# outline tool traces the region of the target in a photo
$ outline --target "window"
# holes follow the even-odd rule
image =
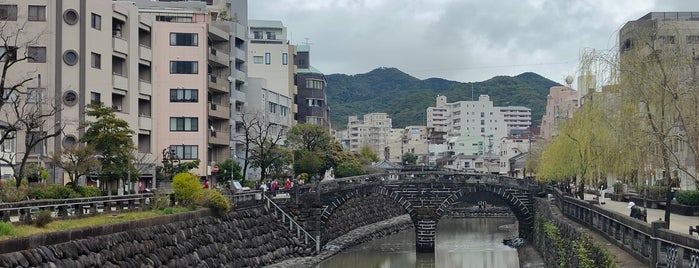
[[[10,88],[5,88],[3,91],[3,100],[6,102],[11,102],[13,103],[17,101],[19,97],[19,93],[17,91]]]
[[[321,99],[307,99],[307,103],[308,107],[322,107],[323,105],[323,100]]]
[[[198,34],[196,33],[170,33],[170,45],[173,46],[198,46]]]
[[[288,53],[282,53],[282,64],[284,65],[288,65]]]
[[[170,102],[198,102],[198,90],[196,89],[171,89],[170,92]]]
[[[253,56],[253,62],[256,64],[262,64],[263,62],[263,56]]]
[[[198,118],[194,117],[171,117],[170,120],[170,131],[189,131],[194,132],[198,131]]]
[[[287,116],[289,112],[289,108],[285,106],[281,106],[280,104],[280,115],[283,116]]]
[[[171,151],[174,156],[181,160],[194,160],[198,159],[198,146],[196,145],[171,145],[170,148]]]
[[[98,104],[102,103],[101,100],[101,94],[96,92],[91,92],[90,95],[91,98],[90,101],[91,104]]]
[[[170,61],[170,73],[173,74],[198,74],[198,62],[196,61]]]
[[[658,39],[664,44],[674,44],[676,43],[675,38],[675,36],[659,36]]]
[[[44,103],[43,96],[44,89],[42,88],[29,88],[28,91],[27,99],[27,103]]]
[[[270,65],[271,63],[271,53],[265,53],[265,63],[266,65]]]
[[[15,152],[15,140],[17,139],[7,138],[3,140],[2,147],[2,151],[5,152],[11,153]],[[14,133],[9,133],[8,136],[13,136],[16,134]],[[0,135],[5,134],[0,132]]]
[[[276,113],[278,104],[272,102],[268,102],[269,106],[268,104],[268,112],[274,114]]]
[[[256,39],[262,39],[263,37],[263,33],[260,31],[253,31],[253,38]]]
[[[5,61],[8,59],[12,60],[16,59],[17,53],[17,47],[9,46],[0,46],[0,61]]]
[[[690,44],[699,44],[699,35],[690,35],[686,37],[687,39],[687,43]]]
[[[306,123],[314,125],[323,125],[323,118],[319,117],[309,116],[310,117],[306,117]]]
[[[274,32],[266,32],[266,36],[268,40],[276,40],[276,33]]]
[[[27,47],[28,61],[28,62],[39,63],[45,63],[46,61],[46,47]]]
[[[101,69],[101,55],[93,52],[92,54],[91,52],[91,66],[92,68]]]
[[[93,13],[91,15],[91,27],[98,30],[101,30],[101,16],[97,14]]]
[[[46,134],[43,132],[30,132],[28,133],[29,137],[28,138],[29,144],[35,144],[35,146],[31,149],[29,153],[32,154],[39,154],[44,155],[45,151],[45,144],[46,140],[44,140],[40,142],[38,141]]]
[[[324,89],[325,83],[325,81],[316,79],[310,79],[306,80],[306,88],[311,89]]]
[[[68,65],[72,66],[78,63],[78,55],[76,51],[71,49],[72,50],[68,50],[63,53],[63,61]]]
[[[17,5],[0,5],[0,20],[9,21],[16,21],[17,19]]]
[[[29,5],[28,8],[28,20],[31,21],[45,21],[46,19],[46,7],[44,6]]]

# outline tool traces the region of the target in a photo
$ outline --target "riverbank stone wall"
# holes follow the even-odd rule
[[[36,236],[12,241],[6,240],[0,241],[0,247],[6,246],[21,247],[13,244],[35,241],[41,246],[0,254],[0,267],[149,267],[166,266],[189,267],[257,267],[279,262],[285,259],[311,255],[313,245],[306,245],[287,230],[285,226],[264,205],[232,212],[221,217],[215,217],[208,211],[191,212],[187,215],[178,214],[114,225],[110,228],[101,226],[97,227]],[[147,225],[143,228],[129,229],[118,225],[135,226]],[[128,229],[121,232],[108,233],[110,230]],[[53,240],[68,239],[59,243],[49,243]]]
[[[334,239],[349,232],[350,231],[360,227],[393,218],[408,213],[403,208],[392,200],[380,195],[374,194],[361,198],[354,198],[347,201],[336,209],[325,224],[321,238],[324,243]]]

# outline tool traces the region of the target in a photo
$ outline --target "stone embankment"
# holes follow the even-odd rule
[[[305,245],[298,239],[288,232],[284,225],[267,209],[261,206],[230,213],[222,217],[214,217],[207,211],[197,211],[186,214],[171,215],[131,222],[33,236],[27,238],[4,240],[0,241],[0,249],[8,253],[0,254],[0,267],[148,267],[165,266],[190,267],[259,267],[290,258],[309,256],[314,245]],[[17,249],[9,253],[8,249]]]
[[[358,228],[386,220],[402,215],[406,213],[405,209],[398,205],[393,201],[378,195],[370,195],[363,198],[355,198],[351,199],[346,202],[332,214],[325,225],[321,238],[324,242],[328,242]]]
[[[390,219],[367,225],[354,229],[339,237],[329,242],[325,245],[320,253],[314,256],[295,258],[276,263],[266,267],[285,268],[297,268],[312,267],[326,259],[329,258],[343,250],[359,244],[403,231],[414,227],[409,215],[405,214]]]

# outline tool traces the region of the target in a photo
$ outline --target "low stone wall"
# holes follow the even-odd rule
[[[533,243],[536,249],[542,256],[546,267],[607,267],[614,266],[613,260],[607,251],[590,240],[586,235],[582,233],[578,225],[566,219],[561,215],[554,212],[549,201],[541,198],[536,198],[534,204],[534,208],[537,213],[534,226]]]
[[[25,238],[0,241],[0,250],[10,253],[0,254],[0,267],[120,267],[163,266],[192,267],[204,265],[210,267],[257,267],[271,264],[290,258],[310,255],[313,245],[305,245],[287,231],[286,227],[269,211],[263,205],[233,212],[222,217],[215,217],[207,210],[129,222],[33,236]],[[20,250],[22,244],[27,245]]]
[[[370,195],[363,198],[354,198],[349,200],[340,206],[332,215],[328,220],[323,229],[323,233],[320,238],[324,243],[343,235],[354,229],[392,218],[407,213],[405,210],[393,201],[379,195]]]

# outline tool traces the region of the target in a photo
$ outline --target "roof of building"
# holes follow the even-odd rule
[[[282,22],[277,20],[248,20],[248,26],[251,28],[276,28],[280,29],[285,27],[284,26]]]
[[[675,21],[694,21],[699,20],[699,12],[650,12],[637,20],[654,20]]]
[[[322,75],[323,73],[317,69],[312,66],[309,66],[309,68],[299,68],[297,69],[297,73],[313,73],[320,74]]]

